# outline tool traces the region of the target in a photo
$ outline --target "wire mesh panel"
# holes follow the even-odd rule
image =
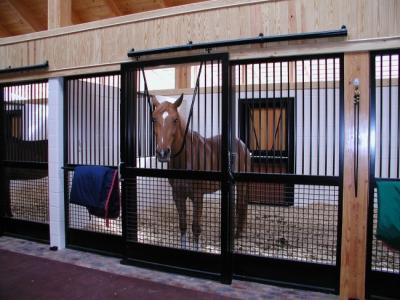
[[[233,139],[239,139],[243,142],[233,145],[233,169],[235,176],[235,203],[237,208],[247,207],[242,215],[236,212],[235,219],[236,224],[243,224],[242,234],[236,233],[234,244],[234,253],[240,256],[247,255],[278,261],[289,261],[301,263],[328,266],[320,276],[335,274],[331,283],[310,280],[307,284],[338,287],[337,273],[330,273],[333,267],[338,268],[340,241],[340,226],[341,188],[340,184],[342,149],[340,136],[343,124],[342,120],[343,98],[343,64],[341,55],[258,59],[232,62],[232,71],[234,78],[234,108]],[[270,276],[274,280],[294,280],[297,284],[307,279],[285,279],[285,274],[280,278],[259,270],[249,270],[252,276]],[[244,143],[250,155],[240,149]],[[237,270],[244,270],[240,265]]]
[[[379,208],[376,184],[377,180],[396,182],[400,180],[400,126],[399,85],[400,69],[399,65],[400,51],[397,50],[375,52],[371,56],[371,132],[375,134],[374,144],[371,147],[371,166],[370,197],[373,201],[370,202],[369,211],[369,243],[368,260],[369,264],[367,267],[370,273],[368,283],[370,293],[390,296],[399,295],[399,289],[377,289],[374,283],[385,281],[385,283],[391,281],[398,282],[400,274],[400,253],[376,238]]]
[[[135,241],[142,243],[172,248],[197,250],[202,252],[215,253],[220,253],[221,249],[220,230],[220,220],[221,202],[219,190],[221,186],[219,182],[196,180],[172,179],[152,177],[137,177],[137,180],[127,180],[128,197],[136,191],[137,202],[135,207],[132,207],[132,202],[127,202],[127,237],[128,241]],[[187,206],[181,210],[186,213],[186,220],[182,220],[179,216],[176,200],[171,184],[178,185],[187,189],[193,189],[200,191],[204,189],[208,190],[213,189],[217,190],[216,192],[203,195],[199,194],[198,198],[181,204]],[[181,230],[183,227],[187,231],[186,240],[181,241]],[[194,235],[199,231],[201,232],[198,245],[195,245],[195,240]],[[137,213],[137,221],[133,218],[128,217],[133,213]],[[202,212],[197,211],[196,205],[198,206],[201,201]],[[194,221],[197,217],[198,223]]]
[[[104,166],[116,168],[120,161],[120,75],[115,73],[100,75],[68,78],[65,83],[66,108],[65,119],[66,134],[65,139],[66,159],[65,166],[66,188],[65,194],[68,205],[68,228],[91,232],[122,236],[121,216],[115,219],[109,219],[105,216],[101,217],[91,214],[86,206],[69,203],[74,170],[78,166]]]
[[[37,82],[6,85],[2,86],[2,119],[3,151],[4,179],[2,183],[4,194],[1,200],[4,204],[5,211],[4,215],[11,218],[38,223],[48,223],[48,172],[47,168],[48,154],[47,129],[48,109],[48,85],[46,81],[37,81]]]

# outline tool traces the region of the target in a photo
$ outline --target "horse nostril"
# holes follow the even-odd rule
[[[167,155],[171,152],[170,148],[167,148],[165,151],[165,155]]]

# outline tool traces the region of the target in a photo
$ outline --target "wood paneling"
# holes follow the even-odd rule
[[[71,0],[51,0],[47,3],[49,3],[48,8],[48,27],[49,29],[67,26],[72,24],[72,7]]]
[[[365,293],[364,289],[365,285],[366,249],[368,196],[369,188],[369,170],[368,166],[369,160],[369,85],[369,53],[354,53],[345,55],[344,62],[345,103],[344,106],[345,123],[344,148],[343,207],[342,241],[341,262],[340,298],[344,300],[351,299],[365,299]],[[361,94],[360,101],[359,148],[358,197],[355,196],[355,190],[353,162],[354,162],[354,121],[353,123],[354,107],[353,101],[354,87],[351,81],[357,77],[360,81],[360,90]]]

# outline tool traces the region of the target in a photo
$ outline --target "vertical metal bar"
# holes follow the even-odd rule
[[[245,109],[241,100],[241,66],[243,66],[239,64],[235,66],[235,76],[236,78],[236,70],[237,72],[237,79],[235,78],[235,82],[238,86],[238,96],[233,98],[236,100],[234,104],[236,106],[238,106],[237,123],[238,121],[237,125],[239,132],[238,137],[241,141],[243,137],[243,131],[241,126],[242,122],[242,114],[244,110]],[[239,163],[241,160],[241,155],[239,149],[240,145],[239,141],[236,146],[236,149],[238,157],[237,170],[235,171],[239,173],[241,172],[245,172],[245,168],[244,170],[241,170],[240,166],[242,165]],[[231,90],[236,91],[236,88]]]
[[[272,161],[272,173],[275,173],[276,155],[275,151],[275,147],[276,137],[274,133],[275,133],[276,119],[276,92],[275,87],[276,81],[275,83],[276,78],[275,69],[275,62],[273,62],[273,86],[273,120],[272,139],[272,150],[273,154]]]
[[[312,74],[313,65],[312,63],[312,59],[310,59],[310,88],[309,86],[310,94],[310,105],[309,109],[310,127],[309,125],[310,133],[310,148],[309,153],[310,151],[309,165],[310,169],[309,170],[309,175],[311,175],[313,174],[312,170],[313,154],[313,112],[312,114],[313,106],[313,98],[312,94],[313,92],[312,87],[313,89],[312,82],[313,81]]]
[[[398,120],[397,129],[397,163],[396,167],[397,171],[396,174],[396,178],[399,178],[399,174],[400,156],[400,54],[397,55],[398,59],[397,80],[398,87],[398,91],[397,96],[398,94],[397,101],[397,122]]]
[[[200,81],[199,79],[199,91],[197,94],[197,131],[199,135],[200,133],[200,84],[201,86]],[[197,151],[197,170],[200,170],[200,145],[196,145]],[[206,72],[205,69],[204,67],[204,72]],[[205,86],[205,83],[204,84]]]
[[[116,167],[115,150],[115,130],[118,130],[119,124],[115,124],[115,109],[116,107],[115,102],[116,104],[115,95],[115,75],[111,75],[110,77],[111,95],[112,102],[110,103],[112,111],[111,116],[111,123],[112,127],[111,134],[111,155],[112,165]]]
[[[285,140],[286,140],[287,165],[286,173],[292,173],[293,171],[292,167],[291,166],[293,162],[292,155],[293,157],[293,151],[291,150],[293,146],[290,131],[291,133],[292,123],[294,119],[293,117],[292,119],[292,110],[290,110],[290,101],[291,103],[290,96],[290,61],[287,61],[287,98],[285,107],[286,113],[285,119],[286,133],[285,131],[286,136]]]
[[[253,151],[253,145],[251,145],[251,137],[249,133],[249,114],[251,113],[251,109],[248,100],[248,65],[246,64],[245,63],[244,68],[245,90],[245,106],[244,106],[247,111],[247,112],[244,116],[245,132],[244,130],[245,136],[245,140],[248,144],[251,151],[252,153]],[[248,170],[252,171],[252,163],[249,167],[247,164],[247,160],[245,160],[245,169]]]
[[[73,137],[74,143],[74,150],[73,148],[74,153],[73,164],[77,164],[78,162],[78,148],[79,150],[78,143],[78,139],[77,141],[78,133],[78,100],[79,98],[77,94],[78,86],[77,87],[78,80],[74,80],[74,85],[73,89],[74,93],[74,114],[73,112],[74,120],[74,124],[75,122],[74,129]]]
[[[328,156],[327,158],[328,147],[328,143],[327,145],[328,139],[328,121],[327,123],[328,117],[328,111],[327,107],[328,103],[328,75],[327,71],[328,67],[327,62],[327,58],[325,58],[325,165],[324,169],[325,171],[324,175],[327,176],[327,162]]]
[[[213,68],[214,61],[212,59],[211,62],[211,138],[213,138],[214,134],[213,135],[214,117],[213,113],[214,109],[214,101],[213,92],[213,88],[214,80],[213,82],[214,77]],[[213,147],[213,143],[211,143],[211,153],[210,157],[211,159],[210,163],[211,169],[209,170],[213,170],[218,171],[213,168],[213,155],[214,151]],[[185,153],[187,152],[186,150]],[[234,99],[233,97],[232,99]]]
[[[334,56],[333,61],[333,159],[332,166],[333,174],[331,175],[335,176],[336,174],[336,126],[337,122],[336,117],[336,59]]]
[[[272,149],[269,149],[269,112],[270,108],[269,93],[269,76],[268,61],[266,61],[266,122],[265,126],[266,130],[266,151],[265,168],[265,172],[268,173],[269,173],[269,162],[270,150]]]
[[[232,188],[229,173],[230,166],[229,165],[229,156],[231,152],[231,128],[229,124],[232,124],[231,116],[232,117],[228,91],[229,87],[228,55],[221,55],[222,69],[222,148],[222,153],[221,157],[222,163],[223,179],[221,185],[221,203],[222,201],[221,210],[221,244],[222,266],[222,271],[221,282],[229,284],[232,282],[233,270],[232,266],[233,250],[233,227],[231,226],[232,222],[232,206],[230,201],[232,194]]]
[[[102,116],[101,122],[103,126],[102,130],[103,144],[102,142],[103,156],[102,165],[106,164],[106,158],[105,160],[106,155],[105,136],[105,121],[106,123],[105,114],[105,102],[106,104],[105,95],[105,76],[99,78],[99,79],[101,83],[100,88],[103,87],[103,94],[101,98],[101,89],[100,92],[100,99],[102,98],[103,100],[102,107],[101,105],[102,112],[101,116]]]
[[[80,93],[79,97],[80,103],[80,125],[79,129],[80,133],[80,141],[81,149],[80,162],[81,164],[85,164],[86,163],[84,160],[84,140],[83,136],[84,128],[84,101],[85,99],[83,97],[83,84],[82,80],[79,80],[80,88]]]
[[[110,128],[114,128],[112,126],[110,114],[110,105],[111,101],[110,92],[110,75],[108,75],[104,77],[105,81],[104,83],[106,92],[105,95],[107,95],[106,104],[107,102],[106,117],[107,115],[106,120],[103,121],[105,122],[107,121],[106,131],[107,133],[106,137],[107,151],[106,157],[107,159],[107,165],[109,166],[111,165],[110,160],[111,147],[110,147],[112,144],[110,138]]]
[[[207,61],[204,61],[204,103],[203,126],[203,135],[205,139],[206,137],[206,127],[207,103]],[[203,170],[207,170],[206,163],[206,143],[203,143]]]
[[[344,72],[343,55],[340,55],[338,59],[339,63],[339,170],[338,174],[340,179],[338,203],[337,230],[336,256],[336,266],[339,273],[341,262],[341,255],[340,248],[341,250],[342,230],[342,222],[343,200],[343,190],[344,158],[344,96]]]
[[[192,171],[194,168],[194,155],[193,150],[194,146],[193,141],[193,131],[194,117],[192,117],[192,120],[190,124],[191,129],[190,132],[190,136],[191,140],[190,144],[191,160],[192,163],[191,166]],[[196,87],[193,88],[196,89]],[[200,90],[200,85],[199,88]],[[219,102],[219,99],[218,100]],[[187,167],[186,168],[187,170]]]
[[[391,178],[391,158],[392,160],[391,153],[392,155],[391,149],[392,145],[391,141],[392,135],[391,137],[392,131],[392,93],[391,88],[392,90],[391,71],[391,63],[392,63],[391,59],[392,57],[390,53],[389,56],[389,105],[388,109],[389,119],[389,138],[388,161],[388,178]]]
[[[254,119],[255,103],[255,99],[254,90],[255,88],[254,83],[255,79],[254,72],[254,64],[255,63],[251,64],[251,94],[252,96],[250,100],[251,102],[250,119],[251,127],[253,130],[251,134],[249,135],[254,134],[254,138],[256,142],[256,153],[259,151],[258,146],[258,140],[257,142],[258,137],[256,135],[254,131],[255,125]],[[253,164],[251,164],[252,167],[252,171],[256,172],[256,168],[253,167]],[[251,141],[251,136],[250,139]]]
[[[294,150],[293,154],[294,158],[294,173],[298,174],[297,173],[297,161],[298,157],[297,144],[297,132],[298,122],[297,124],[298,118],[298,106],[297,95],[298,97],[297,90],[297,83],[298,79],[297,74],[297,60],[293,61],[295,67],[294,72],[295,77],[294,81],[295,85],[294,90],[295,88],[294,95],[294,102],[293,106],[294,110],[294,144]]]
[[[380,152],[379,159],[379,172],[378,177],[381,178],[382,176],[382,164],[383,158],[382,160],[383,155],[382,151],[383,151],[382,147],[383,141],[382,142],[383,122],[383,55],[380,55],[380,120],[379,133],[380,139],[379,137],[380,142],[379,149],[380,149],[379,154]]]
[[[218,77],[218,131],[222,136],[221,125],[221,109],[222,111],[221,102],[221,94],[222,90],[221,86],[223,83],[223,79],[221,76],[221,67],[222,61],[220,58],[218,61],[217,75],[218,74],[217,79]],[[217,164],[222,171],[222,163],[221,159],[222,151],[221,146],[218,142],[218,164]]]
[[[258,172],[261,172],[261,162],[262,164],[261,158],[261,154],[262,130],[261,126],[262,122],[261,121],[262,117],[262,113],[261,96],[261,62],[259,62],[258,65],[259,70],[258,79],[258,88],[259,86],[258,93],[258,107],[259,113],[258,132],[257,139],[259,136],[259,142],[258,142],[260,150],[259,148],[258,168]]]
[[[86,106],[86,116],[85,114],[86,122],[86,149],[87,155],[86,160],[86,164],[90,165],[92,164],[91,157],[91,129],[92,131],[91,124],[91,85],[89,81],[85,80],[86,97],[86,101],[87,105]]]
[[[283,112],[283,87],[282,78],[283,80],[282,73],[283,70],[282,65],[282,60],[280,63],[280,116],[278,122],[279,129],[277,128],[280,132],[279,142],[280,154],[280,169],[279,173],[283,173],[283,163],[284,165],[283,158]]]
[[[317,171],[316,175],[320,175],[320,61],[321,60],[317,59],[317,94],[318,92],[317,99]]]
[[[305,83],[304,76],[304,59],[301,60],[302,64],[302,170],[301,174],[304,175],[305,156],[305,135],[304,137],[305,131],[305,100],[304,98],[305,94],[305,90],[304,81]]]

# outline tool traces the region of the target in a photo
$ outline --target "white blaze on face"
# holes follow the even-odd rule
[[[166,110],[162,115],[163,123],[163,127],[165,122],[165,121],[169,114]],[[163,146],[163,137],[161,137],[161,146]]]
[[[164,122],[166,118],[167,118],[169,114],[166,110],[162,115],[163,120]]]

